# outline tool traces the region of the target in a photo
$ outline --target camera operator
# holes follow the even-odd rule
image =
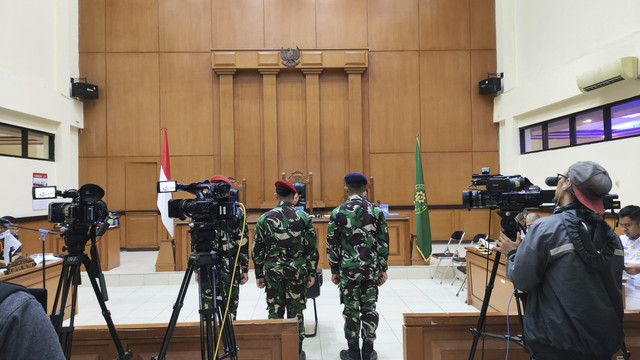
[[[622,246],[618,237],[604,220],[603,196],[609,193],[612,183],[607,171],[601,166],[591,161],[573,163],[565,174],[558,174],[559,178],[554,199],[557,205],[553,215],[539,219],[531,227],[524,241],[517,238],[515,242],[502,233],[497,241],[495,250],[508,255],[506,274],[518,289],[528,293],[525,307],[524,326],[525,349],[532,355],[532,359],[609,359],[623,344],[622,274],[623,266]]]
[[[624,248],[625,258],[625,274],[629,277],[625,283],[625,301],[626,309],[640,309],[640,274],[640,241],[637,240],[640,238],[640,207],[635,205],[628,205],[621,210],[619,214],[619,223],[624,233],[620,238]]]
[[[217,251],[221,260],[221,267],[224,274],[228,275],[225,288],[227,289],[231,279],[231,275],[234,268],[236,255],[238,252],[238,243],[240,247],[240,254],[238,258],[238,262],[239,272],[235,278],[230,297],[229,309],[228,311],[232,318],[235,320],[239,301],[239,285],[244,285],[248,280],[248,264],[249,260],[248,251],[248,230],[246,227],[241,239],[240,239],[245,216],[241,206],[237,206],[235,219],[226,221],[226,225],[221,229],[216,229],[216,235],[214,240],[213,249]],[[216,175],[210,178],[210,183],[224,183],[228,184],[230,189],[231,183],[227,177],[223,175]],[[230,194],[230,190],[220,195],[224,198],[228,198]]]

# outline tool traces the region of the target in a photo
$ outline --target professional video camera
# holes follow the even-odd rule
[[[101,236],[108,228],[108,224],[106,220],[109,214],[106,204],[101,200],[104,195],[104,191],[100,186],[93,184],[84,184],[79,190],[73,189],[62,191],[57,190],[56,186],[32,187],[32,193],[33,199],[54,199],[58,197],[73,199],[71,202],[53,202],[49,204],[48,213],[48,221],[52,223],[58,223],[62,224],[61,233],[64,237],[66,246],[82,252],[84,247],[90,237],[89,230],[94,225],[96,229],[96,236]]]

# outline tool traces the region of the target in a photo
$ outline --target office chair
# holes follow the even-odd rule
[[[462,241],[464,237],[465,233],[464,231],[454,231],[451,236],[447,244],[444,252],[438,253],[432,253],[431,257],[439,260],[435,270],[432,276],[432,280],[438,272],[442,259],[450,259],[457,255],[457,246],[455,252],[451,252],[450,248],[452,241],[456,241],[458,247]],[[450,267],[446,267],[444,271],[442,271],[442,276],[440,284],[441,282],[441,285],[447,272]]]
[[[309,214],[313,214],[314,207],[313,194],[313,176],[312,172],[309,172],[308,177],[305,177],[303,173],[299,171],[294,171],[287,178],[285,172],[282,172],[281,177],[283,180],[287,180],[293,184],[297,191],[299,195],[299,201],[298,206],[303,206],[307,209]]]

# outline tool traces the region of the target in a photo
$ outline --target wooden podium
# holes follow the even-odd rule
[[[466,247],[467,271],[467,303],[475,307],[480,310],[484,299],[486,285],[493,267],[495,256],[495,251],[488,255],[480,253],[476,247]],[[512,292],[514,291],[514,286],[505,274],[505,267],[506,257],[503,255],[500,260],[500,264],[497,272],[489,304],[488,312],[494,312],[506,314]],[[509,311],[509,315],[517,315],[517,307],[514,299],[511,304]]]

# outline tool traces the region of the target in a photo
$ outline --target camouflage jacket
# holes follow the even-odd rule
[[[262,215],[258,220],[255,230],[253,242],[252,257],[255,267],[255,278],[263,278],[267,274],[271,277],[291,279],[297,279],[314,276],[318,261],[318,253],[316,247],[316,236],[312,221],[305,213],[294,208],[290,202],[281,201],[275,208]]]
[[[248,272],[248,265],[249,261],[248,248],[249,233],[248,226],[245,226],[244,233],[242,236],[244,217],[244,213],[241,207],[237,206],[236,218],[232,220],[227,220],[225,226],[215,230],[215,236],[213,248],[218,253],[218,257],[222,259],[222,266],[229,274],[233,268],[238,249],[240,245],[240,254],[238,260],[238,267],[243,272]],[[241,234],[243,239],[240,240]]]
[[[332,274],[338,273],[352,280],[377,279],[379,273],[387,271],[387,263],[389,251],[388,228],[382,211],[360,195],[351,195],[346,202],[332,211],[327,232],[327,254]]]

